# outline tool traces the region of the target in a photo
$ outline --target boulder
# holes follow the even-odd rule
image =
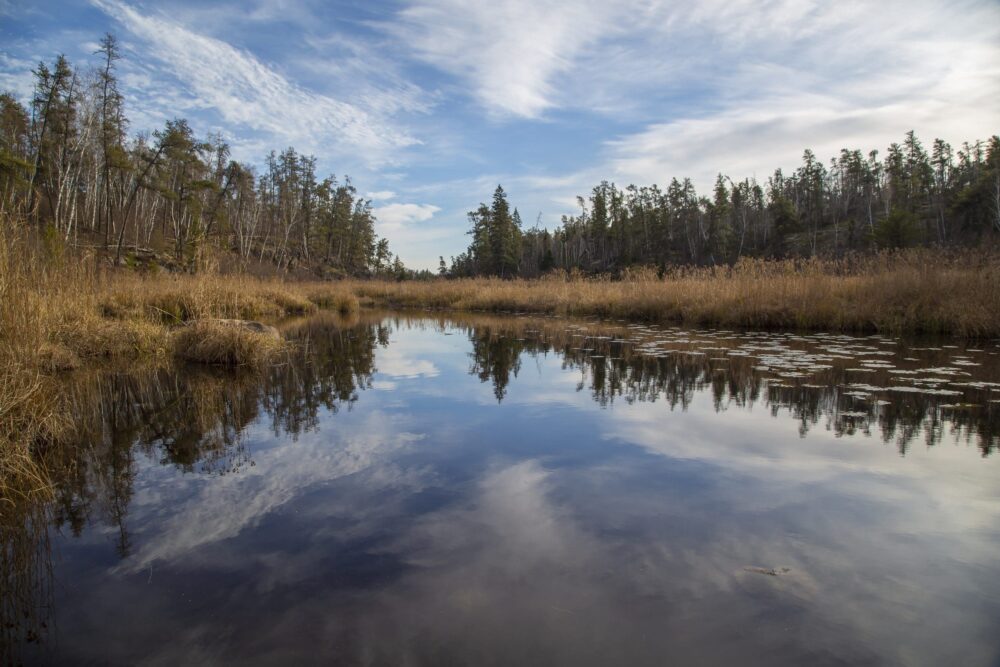
[[[260,334],[275,339],[281,339],[280,333],[275,327],[256,321],[236,319],[212,319],[210,320],[200,320],[202,321],[230,327],[239,328],[251,332]]]

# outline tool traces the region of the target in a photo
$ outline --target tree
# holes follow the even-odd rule
[[[104,239],[107,246],[114,223],[114,204],[111,190],[112,186],[111,171],[127,165],[122,148],[125,139],[126,129],[123,110],[123,98],[119,90],[115,72],[116,62],[121,58],[116,39],[113,34],[107,32],[100,42],[100,47],[96,53],[101,54],[103,62],[98,74],[102,180],[101,189],[104,202],[103,213]],[[99,218],[98,227],[102,224]]]
[[[42,218],[36,208],[36,187],[42,184],[47,196],[50,212],[56,215],[53,192],[56,186],[54,179],[58,176],[57,168],[61,158],[65,157],[69,138],[72,132],[76,98],[73,84],[75,76],[65,56],[59,55],[52,71],[42,61],[33,72],[36,80],[32,104],[32,149],[35,155],[29,185],[29,198],[28,207],[40,223]]]
[[[14,209],[22,196],[26,192],[33,163],[28,161],[29,153],[29,131],[30,123],[27,110],[8,92],[0,92],[0,207]]]
[[[494,193],[489,218],[490,223],[488,235],[493,272],[501,277],[509,277],[515,273],[517,260],[515,253],[519,243],[519,228],[511,214],[504,190],[499,184]]]
[[[888,249],[897,249],[910,246],[918,240],[920,232],[919,225],[916,215],[903,209],[895,208],[882,220],[876,226],[873,238],[878,247]]]

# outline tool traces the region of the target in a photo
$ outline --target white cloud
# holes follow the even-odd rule
[[[1000,5],[984,0],[964,0],[957,5],[933,0],[890,0],[875,7],[859,0],[831,3],[814,0],[725,0],[685,1],[631,0],[615,3],[576,3],[571,9],[555,1],[493,3],[452,0],[413,0],[385,30],[403,40],[418,58],[460,78],[475,99],[491,113],[533,118],[560,108],[596,112],[643,126],[605,143],[606,151],[559,185],[558,178],[539,179],[525,194],[535,201],[571,201],[581,174],[641,184],[689,175],[704,189],[720,170],[736,178],[754,175],[764,179],[775,167],[796,167],[804,148],[811,148],[824,162],[844,148],[881,149],[913,128],[928,143],[937,135],[956,143],[995,134],[1000,118]]]
[[[398,14],[396,22],[382,26],[388,32],[404,41],[419,58],[451,74],[470,80],[474,96],[492,113],[535,118],[553,105],[554,78],[572,68],[574,57],[610,28],[604,21],[608,4],[589,0],[574,3],[571,9],[558,1],[514,0],[506,2],[469,2],[465,0],[426,0],[413,3]]]
[[[394,199],[396,197],[396,193],[392,191],[385,190],[381,191],[368,192],[365,196],[369,199],[373,201],[382,201]]]
[[[393,161],[398,150],[417,144],[417,140],[391,123],[377,111],[381,103],[375,98],[365,107],[304,89],[252,55],[218,39],[196,33],[160,15],[144,15],[131,6],[117,0],[91,0],[94,5],[117,20],[148,47],[148,52],[176,77],[198,101],[199,107],[215,109],[229,126],[266,133],[280,141],[294,143],[307,152],[322,151],[327,157],[331,148],[374,165]]]
[[[762,11],[750,11],[745,3],[702,3],[688,15],[666,22],[668,32],[681,28],[698,31],[698,25],[712,25],[718,36],[712,61],[697,64],[718,93],[710,108],[682,110],[633,134],[609,142],[609,175],[622,181],[663,182],[672,177],[691,176],[701,189],[709,185],[719,170],[737,178],[754,175],[765,179],[775,167],[796,167],[804,148],[810,148],[824,161],[838,154],[841,148],[883,149],[912,128],[927,142],[938,136],[956,142],[985,137],[996,131],[1000,118],[994,101],[1000,94],[1000,11],[995,5],[971,2],[959,11],[933,2],[886,3],[875,13],[864,3],[845,3],[803,11],[786,3],[777,3]],[[719,61],[732,61],[733,66],[718,70]]]
[[[398,419],[377,411],[370,414],[359,428],[348,433],[335,432],[335,440],[328,434],[306,433],[293,445],[285,444],[254,453],[255,466],[235,475],[223,477],[190,476],[176,482],[189,487],[184,499],[165,520],[161,531],[144,540],[135,555],[118,565],[121,570],[132,572],[143,570],[156,561],[170,562],[188,555],[193,550],[234,537],[294,500],[300,489],[312,484],[345,478],[363,471],[373,471],[373,482],[389,487],[413,476],[392,464],[391,458],[400,451],[426,438],[426,434],[399,430]],[[138,485],[132,512],[140,517],[159,501],[159,496]],[[162,480],[150,480],[154,486]]]
[[[823,161],[838,155],[842,148],[883,151],[891,141],[901,141],[905,132],[913,128],[926,143],[937,136],[959,142],[988,135],[990,124],[988,106],[970,115],[956,116],[949,114],[949,104],[944,101],[927,102],[920,108],[904,104],[876,105],[866,108],[845,108],[834,99],[803,95],[731,109],[702,118],[688,118],[650,126],[640,132],[607,143],[612,152],[607,174],[620,182],[665,183],[672,177],[691,177],[700,191],[709,188],[718,172],[737,178],[754,176],[763,182],[778,166],[787,170],[797,166],[805,148],[810,148]]]
[[[379,351],[377,358],[377,370],[379,374],[395,379],[410,379],[435,377],[441,373],[434,363],[426,359],[421,359],[408,355],[397,346],[391,346]]]
[[[375,231],[378,235],[389,240],[391,245],[391,250],[399,255],[407,267],[418,269],[433,269],[437,267],[437,259],[441,252],[441,245],[443,241],[453,240],[462,234],[449,227],[436,224],[435,215],[441,211],[440,207],[430,204],[402,203],[391,203],[372,208],[376,219]]]
[[[387,228],[401,227],[410,224],[430,220],[440,209],[436,206],[428,204],[400,203],[394,203],[374,208],[373,211],[380,223]]]
[[[15,58],[5,53],[0,52],[0,91],[9,91],[26,104],[30,101],[34,85],[34,78],[30,71],[35,64],[24,60]]]

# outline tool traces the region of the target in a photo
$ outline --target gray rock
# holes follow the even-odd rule
[[[790,572],[790,568],[786,567],[772,568],[768,568],[753,566],[747,566],[742,569],[747,572],[755,573],[770,576],[779,576],[787,574]]]
[[[281,339],[280,333],[275,327],[256,321],[236,319],[214,319],[210,320],[201,320],[214,323],[225,326],[229,326],[243,329],[247,331],[267,336],[276,339]]]

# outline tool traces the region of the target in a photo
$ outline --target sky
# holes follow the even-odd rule
[[[838,0],[576,0],[572,2],[545,0],[235,0],[227,3],[198,0],[0,0],[0,87],[28,100],[34,66],[63,52],[76,67],[95,67],[97,42],[108,31],[118,36],[124,54],[119,70],[133,132],[155,130],[171,118],[186,117],[198,134],[221,133],[241,161],[260,166],[269,151],[290,147],[317,157],[320,175],[350,176],[359,193],[373,201],[379,232],[410,268],[436,268],[439,254],[449,259],[468,245],[466,214],[502,185],[527,226],[556,227],[562,215],[579,213],[577,198],[605,178],[621,186],[659,184],[689,176],[706,193],[718,173],[764,180],[777,168],[795,169],[807,147],[825,162],[845,148],[881,151],[912,129],[928,145],[938,136],[955,145],[1000,133],[1000,0]]]

